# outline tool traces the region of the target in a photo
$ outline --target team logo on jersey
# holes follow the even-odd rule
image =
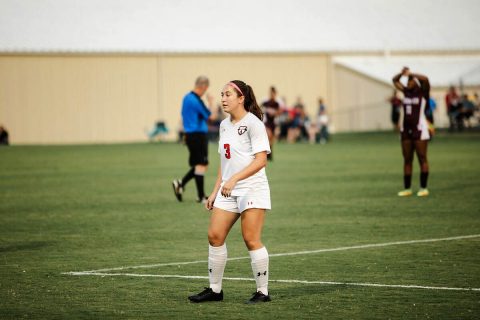
[[[247,130],[247,126],[240,126],[238,129],[238,134],[240,135],[244,134]]]

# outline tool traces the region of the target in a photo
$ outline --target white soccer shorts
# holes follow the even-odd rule
[[[242,213],[246,210],[252,208],[265,209],[270,210],[271,208],[270,193],[269,189],[261,189],[259,190],[250,190],[246,195],[242,196],[235,196],[225,197],[221,195],[221,189],[217,194],[214,204],[214,207],[231,212],[236,213]]]

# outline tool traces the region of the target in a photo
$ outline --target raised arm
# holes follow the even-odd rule
[[[401,76],[402,78],[403,73],[399,73],[393,77],[392,81],[395,87],[396,88],[401,91],[403,92],[404,91],[404,87],[402,83],[400,81]]]
[[[411,73],[410,75],[415,78],[418,79],[421,85],[422,89],[427,90],[431,89],[430,88],[429,80],[427,76],[421,74]]]

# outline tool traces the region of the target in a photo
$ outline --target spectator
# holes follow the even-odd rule
[[[273,160],[273,146],[275,139],[275,131],[277,123],[277,117],[281,112],[281,106],[280,99],[277,98],[277,93],[276,88],[272,86],[270,89],[270,95],[268,99],[262,103],[262,107],[265,115],[264,120],[270,145],[271,153],[268,154],[267,157],[268,160]]]
[[[306,116],[303,103],[300,97],[298,97],[293,109],[290,114],[291,123],[290,124],[287,135],[287,142],[292,143],[296,142],[299,138],[306,137],[307,135],[305,127]]]
[[[429,121],[432,123],[434,123],[434,116],[433,116],[435,109],[436,111],[437,104],[435,100],[431,97],[429,97],[428,106],[428,108],[426,108],[425,113],[428,121]]]
[[[282,98],[283,102],[283,108],[281,105],[279,116],[277,117],[278,123],[279,128],[277,137],[278,141],[285,140],[287,139],[288,129],[290,125],[291,121],[290,116],[290,111],[285,97]]]
[[[457,126],[457,118],[459,114],[460,104],[460,100],[458,95],[454,86],[451,86],[445,97],[446,102],[447,114],[449,118],[450,125],[449,130],[452,131],[454,130],[455,126]]]
[[[475,92],[473,96],[473,103],[475,107],[474,116],[478,124],[479,121],[480,123],[480,99],[478,93]]]
[[[318,118],[317,120],[319,128],[319,132],[316,139],[317,142],[320,142],[320,144],[324,144],[329,140],[329,136],[328,125],[329,120],[326,107],[322,98],[319,98],[318,103],[319,103]]]
[[[401,110],[402,106],[402,102],[400,98],[399,97],[399,91],[395,89],[394,90],[392,95],[388,100],[391,105],[391,120],[394,130],[394,131],[398,132],[399,130],[399,123]]]
[[[178,139],[177,142],[180,143],[185,143],[185,134],[183,126],[183,121],[184,120],[180,119],[178,127],[177,135]]]
[[[2,125],[0,125],[0,145],[9,145],[9,136],[8,132],[4,126]]]
[[[222,105],[218,104],[216,110],[208,120],[208,139],[210,142],[214,142],[218,141],[219,135],[219,130],[220,124],[225,117],[225,116],[222,109]]]
[[[436,110],[437,104],[435,100],[431,97],[429,97],[428,104],[425,110],[425,114],[428,124],[428,129],[431,137],[430,140],[432,140],[434,133],[435,135],[434,118],[434,111]]]
[[[157,121],[155,124],[155,125],[147,134],[150,141],[153,141],[155,137],[160,136],[158,135],[166,134],[168,133],[168,129],[164,121]]]
[[[462,121],[466,122],[468,128],[471,128],[472,126],[471,120],[473,117],[475,109],[475,105],[474,104],[469,98],[467,94],[463,94],[462,96],[461,103],[462,108],[461,111],[462,117]]]

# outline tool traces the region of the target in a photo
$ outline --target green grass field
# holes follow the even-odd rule
[[[480,289],[480,133],[468,133],[457,135],[440,134],[429,147],[431,170],[429,185],[431,196],[427,198],[398,198],[395,193],[402,188],[402,162],[398,137],[390,133],[338,134],[330,145],[280,144],[275,147],[275,161],[267,166],[271,189],[273,210],[268,214],[263,240],[271,254],[296,252],[364,245],[474,235],[478,237],[361,248],[296,255],[270,257],[270,280],[301,280],[318,283],[270,282],[270,291],[273,302],[249,307],[243,303],[256,289],[253,281],[224,280],[225,299],[222,303],[190,304],[186,297],[209,284],[206,279],[162,278],[157,275],[206,276],[206,263],[148,266],[157,264],[206,260],[208,212],[195,202],[194,183],[188,184],[183,204],[174,199],[170,181],[187,171],[187,149],[182,145],[166,143],[80,146],[16,146],[0,149],[0,319],[34,318],[43,319],[68,318],[119,319],[123,318],[188,319],[290,319],[301,318],[346,319],[478,319],[480,315],[480,290],[444,290],[437,287]],[[252,278],[249,259],[228,261],[225,276],[233,278]],[[230,257],[248,257],[238,224],[232,231],[227,242]],[[211,168],[207,176],[207,189],[211,190],[219,161],[215,145],[210,145]],[[145,267],[107,270],[103,272],[128,275],[72,275],[65,272],[140,266]],[[415,162],[413,186],[418,189],[418,166]],[[337,284],[319,283],[323,281],[341,282]],[[367,286],[379,283],[387,287]]]

